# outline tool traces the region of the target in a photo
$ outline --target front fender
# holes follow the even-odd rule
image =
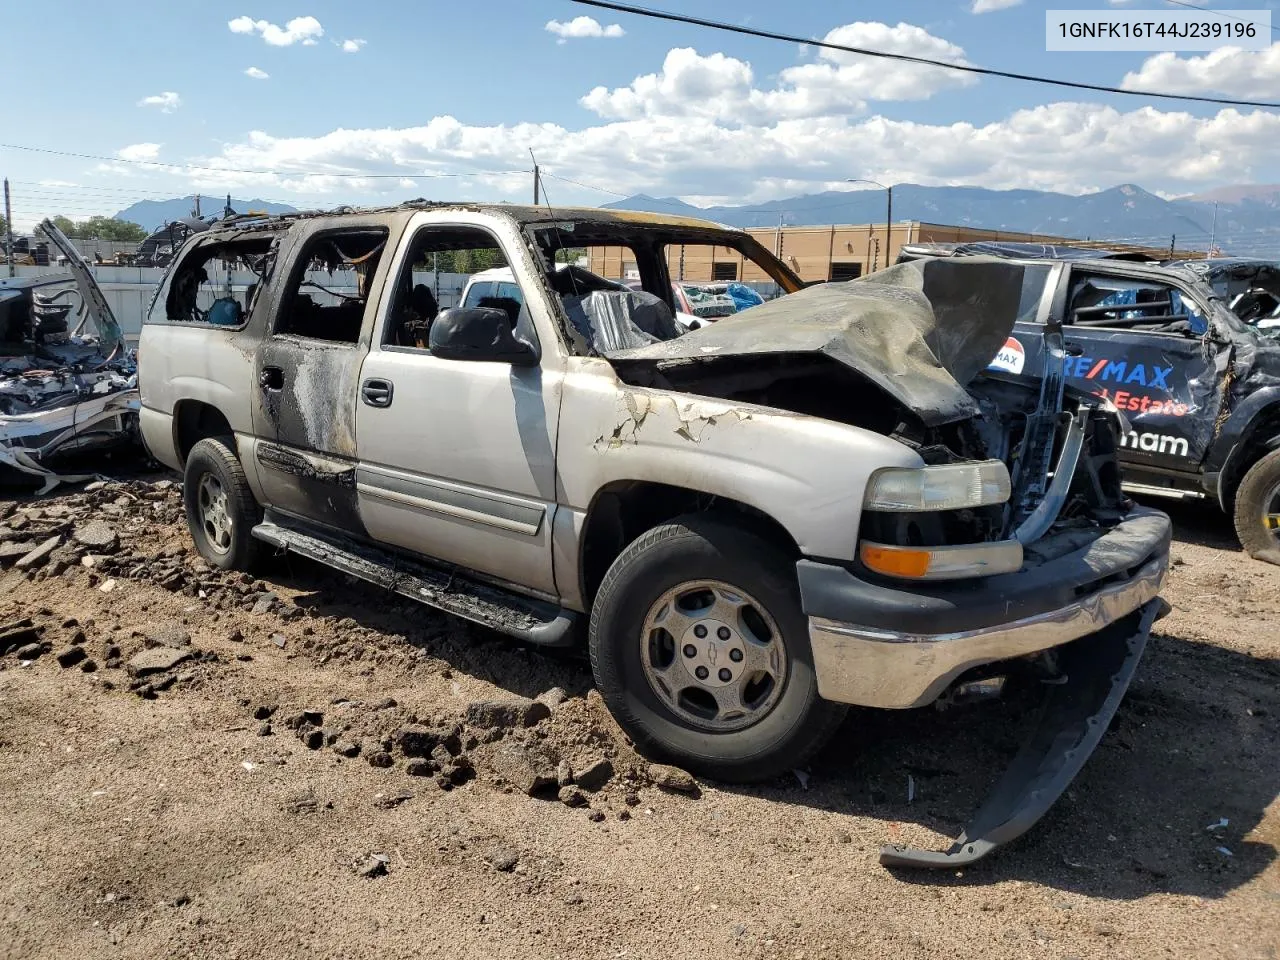
[[[566,376],[558,456],[562,503],[584,512],[600,489],[619,481],[650,481],[731,499],[755,508],[781,524],[805,555],[846,561],[854,560],[864,487],[873,471],[887,466],[918,467],[924,462],[909,447],[869,431],[835,422],[766,407],[628,386],[607,375],[572,371]]]

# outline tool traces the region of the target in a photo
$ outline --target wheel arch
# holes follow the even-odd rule
[[[794,537],[781,523],[762,510],[740,501],[684,487],[651,481],[615,480],[597,490],[588,508],[578,547],[579,586],[584,605],[589,610],[609,568],[628,545],[655,527],[687,514],[717,514],[761,535],[798,559],[800,550]]]
[[[173,415],[173,443],[182,463],[186,462],[191,450],[200,440],[211,437],[226,439],[233,452],[239,456],[234,432],[226,415],[217,407],[204,401],[184,398],[175,404]]]
[[[1269,388],[1250,397],[1246,404],[1236,410],[1226,424],[1218,440],[1225,448],[1225,452],[1220,454],[1222,465],[1219,473],[1216,493],[1220,507],[1229,514],[1233,511],[1236,491],[1248,470],[1262,457],[1280,446],[1280,388]]]

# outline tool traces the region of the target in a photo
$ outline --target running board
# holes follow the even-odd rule
[[[1038,719],[1025,743],[966,828],[947,851],[922,850],[900,845],[882,846],[879,862],[886,867],[954,869],[977,862],[1002,845],[1024,834],[1051,808],[1085,764],[1100,741],[1125,694],[1146,645],[1152,624],[1170,610],[1165,600],[1156,598],[1133,614],[1098,632],[1058,648],[1064,684],[1048,686]]]
[[[1207,494],[1201,491],[1195,491],[1124,481],[1121,485],[1124,491],[1142,495],[1157,496],[1175,499],[1205,499]]]
[[[538,646],[572,647],[578,615],[552,603],[536,600],[371,546],[344,543],[315,531],[297,529],[273,518],[252,528],[252,536],[281,550],[303,556],[442,611]]]

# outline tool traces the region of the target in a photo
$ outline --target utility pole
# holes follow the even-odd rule
[[[892,213],[892,186],[883,184],[877,181],[863,178],[848,178],[845,182],[873,184],[880,187],[886,191],[887,204],[886,213],[886,235],[885,240],[886,268],[889,264],[891,235]]]
[[[8,274],[11,278],[15,276],[16,270],[14,259],[13,222],[11,210],[10,189],[9,181],[6,176],[3,182],[7,245]]]
[[[775,257],[781,259],[783,241],[782,238],[782,232],[784,220],[784,213],[780,211],[779,215],[776,239]]]
[[[1218,202],[1214,201],[1214,211],[1212,224],[1210,241],[1208,246],[1209,248],[1206,252],[1206,260],[1212,257],[1215,244],[1216,234],[1216,224],[1218,213]]]
[[[886,241],[885,245],[886,257],[886,267],[889,267],[889,259],[891,255],[891,236],[892,214],[892,185],[886,187],[887,202],[886,219]]]
[[[195,202],[193,214],[194,218],[200,219],[201,215],[201,197],[198,193],[195,197]]]
[[[533,203],[535,207],[540,204],[540,167],[536,162],[533,169]]]

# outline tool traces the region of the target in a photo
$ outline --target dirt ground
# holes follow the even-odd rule
[[[905,841],[945,848],[1012,754],[1020,735],[1017,709],[999,702],[894,714],[855,711],[830,747],[802,774],[747,789],[703,783],[696,794],[660,787],[604,711],[583,662],[546,656],[300,561],[277,561],[262,580],[210,572],[189,548],[175,484],[151,476],[0,506],[0,650],[0,728],[0,957],[409,958],[1108,957],[1276,958],[1280,950],[1280,570],[1241,555],[1225,520],[1204,507],[1172,505],[1178,530],[1168,618],[1160,622],[1117,720],[1067,794],[1029,834],[976,867],[937,874],[886,871],[875,859],[880,843]],[[57,536],[44,565],[15,570],[18,554]],[[140,653],[155,672],[131,676]]]

